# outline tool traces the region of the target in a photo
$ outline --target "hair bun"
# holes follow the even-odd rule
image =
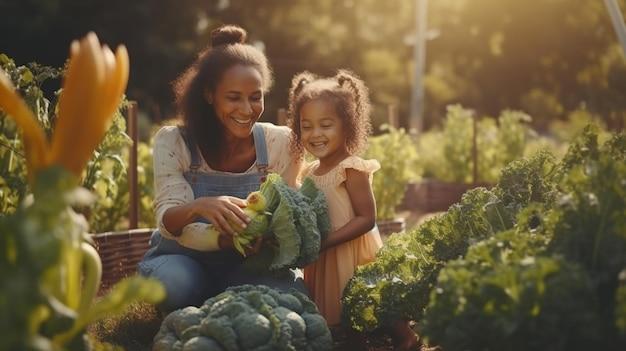
[[[214,29],[211,33],[211,44],[213,48],[220,45],[227,45],[241,43],[245,43],[247,32],[242,28],[238,26],[232,25],[227,25]]]

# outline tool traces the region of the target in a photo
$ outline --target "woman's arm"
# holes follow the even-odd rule
[[[162,225],[166,230],[174,236],[180,236],[182,231],[185,226],[192,223],[196,221],[196,217],[195,212],[191,203],[170,207],[166,209],[161,219]]]
[[[221,233],[226,233],[232,235],[237,234],[231,223],[234,223],[239,226],[245,228],[250,220],[248,216],[241,209],[247,205],[245,200],[230,196],[219,196],[217,197],[202,197],[185,204],[168,208],[163,215],[162,222],[167,231],[175,236],[179,236],[186,225],[198,221],[198,219],[203,218],[211,222],[216,230]]]
[[[355,215],[355,217],[342,227],[335,231],[329,234],[325,241],[322,242],[321,251],[354,239],[370,231],[375,226],[376,210],[375,202],[369,179],[369,174],[353,169],[347,168],[345,184]]]
[[[248,220],[240,207],[246,205],[244,200],[232,197],[206,197],[195,199],[191,187],[183,175],[184,171],[189,168],[190,160],[190,154],[177,127],[167,126],[160,129],[155,138],[153,155],[154,159],[155,195],[154,205],[158,227],[165,236],[179,236],[182,232],[186,225],[196,222],[201,218],[209,220],[220,233],[233,233],[232,228],[226,219],[230,219],[234,223],[242,224]]]

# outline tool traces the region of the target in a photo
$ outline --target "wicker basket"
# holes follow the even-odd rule
[[[151,228],[142,228],[124,231],[93,234],[92,237],[102,262],[102,280],[100,288],[100,292],[104,292],[121,279],[135,274],[137,270],[137,264],[142,258],[149,247],[149,239],[154,230]]]

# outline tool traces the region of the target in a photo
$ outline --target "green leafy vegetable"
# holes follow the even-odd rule
[[[332,350],[332,338],[324,319],[320,316],[316,307],[306,296],[294,290],[289,293],[280,292],[264,286],[243,285],[229,288],[223,293],[206,301],[200,308],[188,307],[170,313],[163,322],[159,331],[155,337],[153,351],[186,350],[201,350],[208,351],[225,350],[230,351],[263,350],[304,350],[311,351]]]
[[[330,225],[325,198],[322,192],[317,189],[310,179],[305,180],[301,189],[297,190],[291,188],[276,174],[270,174],[261,186],[259,192],[265,200],[265,211],[271,213],[269,224],[269,232],[260,253],[249,257],[244,264],[252,270],[271,270],[276,271],[292,267],[302,267],[318,258],[321,239],[330,229]]]
[[[449,349],[512,350],[548,349],[553,350],[592,349],[620,350],[626,347],[626,339],[620,329],[623,318],[622,291],[624,269],[626,265],[626,191],[624,186],[626,178],[626,135],[618,134],[602,146],[598,144],[595,133],[588,129],[571,147],[551,179],[559,192],[521,211],[515,231],[502,232],[487,240],[473,245],[465,257],[448,263],[440,273],[424,318],[424,333],[433,342]]]
[[[527,159],[516,161],[508,165],[502,172],[500,183],[492,189],[479,188],[473,189],[464,194],[460,202],[451,206],[446,213],[434,218],[406,234],[393,235],[379,252],[375,261],[360,268],[349,282],[343,293],[343,319],[356,330],[371,330],[397,319],[407,319],[420,320],[427,305],[439,271],[448,261],[464,256],[471,245],[488,238],[501,231],[513,228],[516,216],[523,208],[537,199],[552,199],[554,186],[548,181],[554,172],[555,165],[552,157],[544,152]]]

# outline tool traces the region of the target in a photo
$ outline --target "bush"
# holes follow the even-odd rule
[[[626,189],[623,185],[626,174],[626,134],[618,134],[600,147],[595,133],[589,129],[573,144],[559,163],[545,151],[530,158],[511,162],[501,173],[499,183],[491,190],[480,188],[469,191],[445,213],[402,235],[393,235],[378,254],[374,262],[359,268],[346,287],[342,301],[345,322],[358,330],[371,330],[402,318],[413,319],[425,326],[424,335],[448,349],[494,350],[575,349],[582,347],[616,350],[624,347],[624,336],[618,330],[624,323],[620,274],[626,267],[626,222],[623,215],[626,210]]]
[[[477,120],[477,166],[478,178],[474,180],[473,176],[474,170],[472,154],[473,143],[474,113],[456,104],[448,107],[444,124],[442,129],[427,132],[419,136],[417,149],[420,156],[420,162],[424,170],[424,177],[434,178],[442,181],[462,183],[496,183],[501,169],[510,162],[523,156],[526,145],[535,135],[528,125],[531,119],[527,114],[517,111],[504,110],[497,119],[485,118]]]
[[[381,165],[381,169],[374,174],[373,189],[377,207],[377,218],[380,220],[386,220],[395,218],[396,214],[395,209],[401,202],[405,192],[406,184],[410,181],[419,180],[421,171],[418,166],[418,156],[411,138],[402,128],[398,129],[388,125],[382,125],[381,130],[386,133],[376,136],[370,138],[368,148],[364,156],[369,159],[375,159],[379,161]]]
[[[448,263],[440,273],[424,318],[424,333],[434,342],[448,349],[513,350],[584,350],[588,349],[621,350],[626,346],[626,340],[620,331],[622,310],[620,278],[626,266],[626,222],[623,215],[626,210],[626,191],[623,185],[626,173],[626,134],[616,135],[601,147],[597,141],[597,135],[586,129],[582,137],[570,147],[552,178],[559,192],[552,202],[541,198],[533,199],[545,209],[532,211],[532,219],[518,222],[515,232],[501,233],[490,239],[471,246],[465,257]],[[531,250],[525,242],[538,239],[539,245]]]

